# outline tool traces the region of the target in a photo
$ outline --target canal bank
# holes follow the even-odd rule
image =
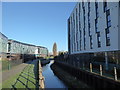
[[[120,88],[120,82],[104,76],[100,76],[99,74],[85,70],[78,68],[72,65],[68,64],[64,62],[59,61],[55,61],[55,64],[63,70],[67,72],[71,75],[75,77],[79,80],[85,83],[91,87],[94,88],[98,88],[96,89],[101,88]]]
[[[45,88],[68,88],[66,89],[71,88],[90,88],[88,85],[82,82],[75,77],[71,75],[62,69],[54,63],[54,60],[50,61],[50,63],[43,66],[42,68],[43,72],[43,76],[45,77]]]
[[[41,66],[43,67],[45,65],[50,63],[50,60],[46,59],[39,60],[41,61]]]
[[[69,86],[67,87],[70,88],[90,88],[88,85],[82,82],[75,77],[71,75],[62,69],[54,63],[54,64],[51,65],[51,68],[56,76],[65,83],[65,85]]]

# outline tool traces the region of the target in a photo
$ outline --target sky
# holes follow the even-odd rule
[[[10,39],[16,40],[22,42],[40,46],[44,46],[48,48],[49,52],[52,52],[52,48],[55,41],[57,43],[57,47],[58,51],[63,51],[61,50],[67,51],[68,49],[68,45],[67,26],[67,20],[76,4],[76,2],[3,2],[2,5],[2,33],[4,34]]]

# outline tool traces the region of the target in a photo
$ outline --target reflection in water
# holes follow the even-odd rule
[[[45,66],[44,65],[42,69],[43,71],[43,75],[45,78],[45,88],[66,88],[68,87],[64,85],[62,81],[60,81],[60,79],[56,77],[50,67],[50,65],[54,63],[54,60],[51,60],[53,61],[49,61],[51,62]]]

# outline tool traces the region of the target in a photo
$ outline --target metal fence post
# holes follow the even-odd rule
[[[100,65],[100,74],[102,77],[102,65]]]
[[[92,72],[92,63],[90,63],[90,72]]]
[[[114,79],[117,80],[117,74],[116,67],[114,67]]]

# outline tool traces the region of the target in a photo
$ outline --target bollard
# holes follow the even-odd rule
[[[114,67],[114,79],[117,80],[117,74],[116,67]]]
[[[90,72],[92,72],[92,64],[90,62]]]
[[[100,74],[102,77],[102,65],[100,65]]]

